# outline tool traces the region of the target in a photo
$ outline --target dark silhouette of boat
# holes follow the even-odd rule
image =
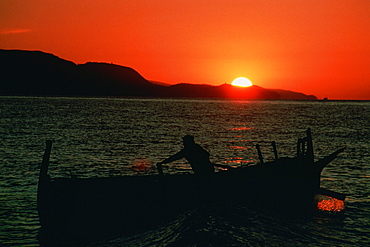
[[[324,194],[341,200],[345,200],[345,195],[320,188],[320,176],[322,169],[342,152],[344,148],[336,151],[322,159],[314,162],[314,157],[311,133],[308,128],[306,137],[298,140],[297,153],[294,158],[278,158],[275,151],[275,161],[264,163],[260,154],[261,163],[256,165],[217,172],[210,176],[199,176],[190,174],[180,175],[159,175],[92,178],[65,178],[51,179],[48,174],[48,168],[51,145],[51,141],[47,141],[47,145],[40,172],[37,197],[39,217],[43,233],[52,235],[76,237],[128,232],[161,222],[166,218],[174,216],[187,210],[206,205],[216,205],[226,202],[233,202],[245,205],[271,208],[275,210],[296,211],[307,212],[315,209],[315,194]]]

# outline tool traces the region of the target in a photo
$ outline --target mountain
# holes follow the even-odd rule
[[[142,77],[138,72],[131,68],[113,64],[90,62],[78,65],[72,62],[60,58],[54,55],[38,51],[6,50],[0,50],[0,95],[22,95],[45,96],[126,96],[149,97],[184,97],[217,98],[258,99],[316,99],[316,97],[284,90],[271,90],[256,86],[245,88],[236,87],[226,84],[220,86],[216,86],[193,84],[186,84],[182,83],[174,85],[158,82],[151,82]]]
[[[152,84],[145,79],[137,72],[131,68],[111,64],[101,63],[89,63],[78,65],[72,62],[61,59],[53,55],[37,51],[0,50],[0,95],[50,95],[75,96],[155,96],[155,93],[160,86]]]
[[[16,51],[0,50],[0,95],[36,95],[53,94],[58,93],[62,94],[66,93],[68,85],[71,83],[71,79],[75,78],[77,74],[76,67],[74,63],[61,59],[53,55],[37,51]]]
[[[313,95],[307,95],[299,92],[289,91],[291,90],[273,89],[269,89],[279,94],[282,99],[297,100],[303,99],[312,100],[317,100],[317,97]]]
[[[102,63],[93,63],[89,62],[78,66],[79,75],[77,83],[83,82],[85,86],[85,91],[80,94],[81,95],[88,93],[88,95],[110,96],[155,96],[161,91],[162,86],[151,83],[141,76],[138,72],[131,68],[112,64]]]
[[[149,81],[154,84],[164,86],[169,86],[173,84],[163,82],[155,81],[151,81],[153,80]]]

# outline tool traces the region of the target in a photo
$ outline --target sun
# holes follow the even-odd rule
[[[244,77],[239,77],[235,79],[234,79],[231,84],[231,85],[235,86],[244,87],[249,87],[253,85],[253,83],[248,79]]]

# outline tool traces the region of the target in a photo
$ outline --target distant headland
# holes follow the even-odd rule
[[[276,89],[267,89],[257,86],[253,86],[246,88],[237,87],[226,84],[218,86],[182,83],[174,85],[168,85],[164,83],[148,81],[132,68],[122,66],[113,64],[90,62],[83,64],[77,64],[60,58],[52,54],[36,51],[14,50],[0,50],[0,95],[29,96],[106,96],[139,97],[170,97],[203,98],[248,99],[278,99],[301,100],[317,100],[316,96],[286,90]]]

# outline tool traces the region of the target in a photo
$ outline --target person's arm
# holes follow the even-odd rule
[[[180,159],[184,157],[184,151],[182,150],[177,153],[162,161],[163,162],[159,162],[156,164],[159,174],[162,175],[163,175],[162,163],[163,164],[170,163],[170,162]]]
[[[182,150],[177,153],[164,160],[161,162],[158,163],[162,164],[166,164],[172,162],[176,160],[178,160],[184,157],[184,151]]]

